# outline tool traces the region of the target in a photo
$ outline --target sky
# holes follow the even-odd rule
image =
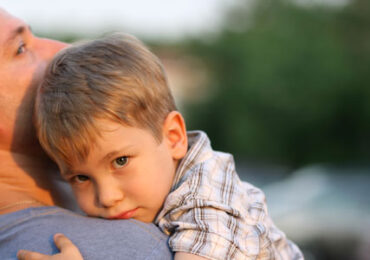
[[[217,31],[221,24],[224,16],[228,9],[233,6],[242,1],[250,3],[253,0],[160,0],[156,1],[152,0],[65,0],[61,1],[53,0],[0,0],[0,7],[4,8],[11,13],[23,19],[30,24],[35,32],[40,32],[47,34],[58,32],[70,32],[85,35],[99,35],[105,32],[115,30],[123,31],[141,37],[152,38],[177,39],[195,35],[201,35],[205,33]],[[321,3],[336,5],[345,3],[351,0],[291,0],[306,5]]]
[[[109,29],[117,29],[137,35],[142,35],[148,37],[177,38],[217,30],[227,9],[239,0],[201,0],[197,1],[185,0],[162,0],[158,1],[148,0],[66,0],[61,1],[45,0],[0,0],[0,7],[5,8],[9,12],[16,16],[20,17],[32,26],[34,31],[41,31],[47,33],[52,32],[57,30],[61,31],[91,34],[98,34]]]

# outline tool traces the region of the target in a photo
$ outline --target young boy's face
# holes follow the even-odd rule
[[[176,169],[176,162],[171,149],[171,144],[165,136],[159,144],[150,131],[134,127],[129,127],[110,121],[103,120],[98,123],[98,128],[101,134],[96,143],[92,148],[87,159],[81,163],[75,163],[68,172],[62,173],[63,177],[69,181],[79,204],[82,210],[91,216],[113,219],[125,219],[132,218],[146,222],[152,222],[161,208],[166,197],[170,190]]]

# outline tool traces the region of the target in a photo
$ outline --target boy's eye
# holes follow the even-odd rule
[[[112,162],[114,168],[121,168],[126,165],[128,161],[128,157],[124,156],[120,157],[116,159]]]
[[[84,175],[75,175],[77,176],[73,176],[75,177],[73,178],[76,183],[81,183],[85,182],[89,180],[89,177]]]
[[[21,43],[17,50],[16,55],[18,55],[24,53],[26,50],[26,44],[22,42]]]

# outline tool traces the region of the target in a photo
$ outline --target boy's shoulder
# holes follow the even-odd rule
[[[194,165],[204,163],[209,163],[215,160],[226,160],[228,163],[228,160],[233,160],[230,162],[234,163],[232,154],[224,152],[213,150],[211,145],[211,141],[208,136],[204,131],[199,130],[187,131],[188,141],[188,150],[185,156],[182,161],[183,164],[190,165]]]
[[[176,202],[178,197],[183,198],[217,202],[238,208],[242,205],[229,205],[237,203],[237,198],[231,202],[226,199],[231,197],[238,198],[244,198],[246,195],[246,187],[239,177],[236,171],[233,156],[230,154],[213,150],[208,136],[203,131],[188,131],[189,144],[189,148],[187,153],[178,166],[172,188],[170,193],[168,199],[174,198]]]
[[[236,175],[234,159],[232,155],[228,153],[213,150],[211,146],[211,142],[206,133],[198,130],[198,131],[187,131],[188,141],[188,150],[185,156],[181,161],[177,169],[174,184],[175,186],[178,182],[182,182],[187,179],[193,177],[197,177],[197,175],[201,174],[203,178],[206,177],[214,178],[220,175],[224,175],[226,171],[228,177],[233,177],[233,175]]]
[[[264,194],[261,190],[249,183],[241,181],[236,172],[232,154],[214,151],[206,134],[200,131],[193,131],[188,133],[189,141],[189,150],[185,157],[179,165],[174,185],[171,191],[168,195],[161,211],[157,218],[156,222],[163,231],[171,236],[169,242],[171,248],[175,251],[194,252],[195,248],[200,249],[199,254],[215,259],[237,259],[254,258],[261,255],[270,255],[269,259],[275,258],[282,253],[288,256],[286,260],[297,251],[300,256],[299,250],[290,250],[290,244],[284,234],[274,226],[268,215]],[[223,243],[213,243],[217,240]],[[205,238],[199,241],[199,237]],[[200,242],[195,245],[194,241]],[[260,230],[261,226],[265,230]]]

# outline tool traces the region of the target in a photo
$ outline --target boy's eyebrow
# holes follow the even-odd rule
[[[108,153],[102,158],[100,162],[109,161],[113,158],[117,157],[118,156],[123,156],[127,155],[126,153],[134,146],[132,145],[128,145],[123,147],[118,150],[115,150]]]
[[[68,170],[64,171],[60,171],[60,174],[63,179],[65,179],[70,176],[72,175],[72,171]]]
[[[106,154],[99,162],[99,163],[103,163],[107,161],[109,161],[118,156],[127,156],[130,151],[134,146],[135,145],[128,145],[116,150],[112,151]],[[62,177],[67,177],[76,173],[75,172],[73,169],[74,168],[67,168],[65,169],[60,171]]]

